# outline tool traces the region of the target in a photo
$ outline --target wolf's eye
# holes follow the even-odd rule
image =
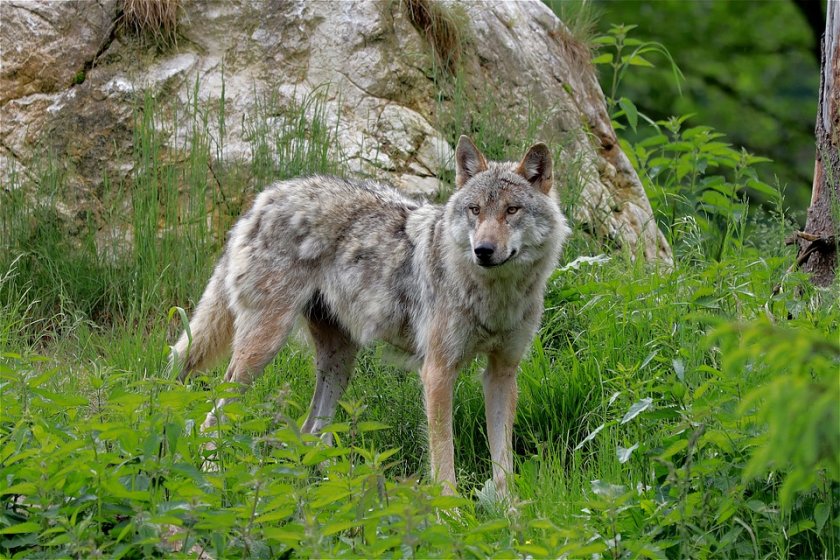
[[[472,205],[468,206],[469,210],[473,215],[478,216],[480,213],[480,207],[476,205]]]
[[[509,206],[507,209],[507,214],[512,215],[517,213],[521,208],[522,207],[513,206]]]

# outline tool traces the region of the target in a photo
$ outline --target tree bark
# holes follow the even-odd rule
[[[840,226],[840,2],[829,2],[826,18],[826,28],[822,44],[821,83],[815,133],[817,148],[811,203],[804,232],[798,234],[799,253],[797,261],[802,264],[802,269],[810,274],[814,285],[827,286],[834,282],[837,265],[837,233]]]

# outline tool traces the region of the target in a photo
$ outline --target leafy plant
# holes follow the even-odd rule
[[[651,123],[649,118],[639,112],[633,102],[625,97],[618,98],[618,91],[625,73],[632,67],[642,67],[653,68],[654,64],[649,59],[650,55],[654,54],[665,58],[669,65],[677,90],[684,76],[665,46],[655,41],[644,41],[628,36],[637,25],[612,25],[606,35],[598,36],[592,41],[597,47],[609,49],[591,60],[594,65],[607,65],[610,69],[610,82],[607,91],[607,105],[613,119],[624,116],[634,132],[637,128],[639,116]]]
[[[618,94],[622,80],[631,67],[654,68],[649,55],[657,55],[667,60],[677,89],[684,77],[667,49],[658,42],[641,40],[628,36],[636,25],[613,25],[607,34],[595,39],[595,43],[609,50],[593,59],[593,63],[608,66],[611,72],[607,101],[615,129],[625,128],[617,119],[622,118],[629,125],[637,139],[620,138],[620,145],[639,174],[660,226],[664,229],[671,245],[690,244],[689,252],[699,251],[703,256],[720,260],[733,243],[740,243],[744,239],[749,207],[747,196],[758,196],[760,200],[774,204],[781,199],[779,190],[760,180],[754,166],[771,160],[737,150],[719,139],[726,136],[707,126],[683,127],[690,115],[655,121],[639,111],[633,101]],[[639,127],[640,118],[649,125],[654,133],[644,137]]]
[[[734,243],[741,243],[745,237],[749,208],[748,197],[757,195],[772,202],[781,200],[779,191],[761,180],[754,166],[770,160],[734,148],[719,139],[725,135],[705,126],[682,128],[689,115],[654,123],[657,132],[634,144],[622,139],[620,144],[639,173],[654,210],[672,246],[687,243],[700,244],[700,253],[719,261]],[[699,239],[691,237],[694,233],[699,233]]]

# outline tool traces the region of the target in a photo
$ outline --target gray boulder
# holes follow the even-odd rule
[[[45,148],[67,160],[65,204],[68,213],[91,204],[105,176],[131,179],[134,107],[149,92],[159,105],[192,103],[196,84],[201,103],[211,108],[225,95],[225,143],[219,156],[227,161],[248,161],[254,151],[245,124],[267,95],[281,104],[310,98],[316,90],[321,92],[321,116],[337,130],[336,154],[351,172],[383,178],[410,192],[432,196],[447,186],[441,179],[451,173],[453,150],[441,125],[443,114],[455,111],[457,91],[478,93],[492,100],[500,115],[481,115],[499,123],[498,135],[530,114],[540,117],[536,136],[560,149],[556,175],[557,187],[575,189],[574,219],[578,227],[644,254],[646,259],[671,262],[670,247],[656,227],[642,184],[620,148],[606,111],[604,98],[586,52],[574,43],[563,24],[540,1],[446,3],[443,7],[463,14],[462,31],[468,38],[460,52],[463,84],[441,98],[439,78],[446,65],[407,13],[419,1],[189,0],[182,3],[177,45],[159,52],[123,32],[115,22],[121,3],[115,0],[29,1],[8,0],[0,4],[0,48],[4,58],[0,75],[0,180],[7,184],[12,169],[25,175]],[[175,153],[184,147],[184,139],[161,123],[165,147]],[[469,134],[470,116],[466,116],[462,132]],[[523,137],[520,130],[509,130],[511,139]]]

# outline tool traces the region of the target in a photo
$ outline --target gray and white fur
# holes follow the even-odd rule
[[[330,420],[349,381],[358,349],[375,340],[383,341],[417,360],[424,388],[432,474],[454,493],[455,479],[452,428],[452,392],[459,369],[481,353],[489,358],[484,380],[488,432],[496,488],[506,494],[506,477],[513,469],[511,442],[516,400],[516,370],[538,327],[542,313],[544,287],[570,231],[553,195],[551,156],[543,143],[531,147],[520,162],[488,162],[469,139],[462,136],[456,151],[456,191],[444,206],[414,200],[383,184],[324,176],[316,176],[273,183],[257,197],[251,209],[232,228],[225,250],[190,321],[191,343],[185,332],[173,348],[173,362],[181,367],[181,379],[232,351],[225,379],[248,386],[280,350],[298,318],[304,318],[314,344],[317,375],[316,386],[303,432],[318,433]],[[205,419],[204,430],[216,424],[223,401]]]

